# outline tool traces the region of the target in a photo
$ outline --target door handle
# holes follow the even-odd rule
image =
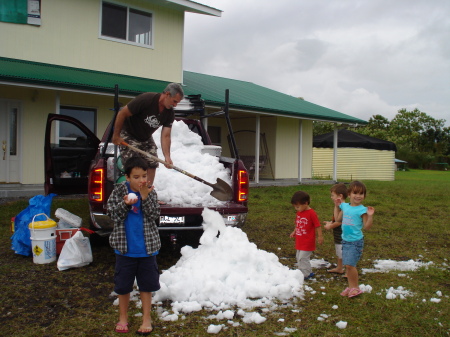
[[[3,160],[7,159],[6,158],[6,147],[7,149],[6,144],[6,140],[3,140],[2,143],[3,156]]]

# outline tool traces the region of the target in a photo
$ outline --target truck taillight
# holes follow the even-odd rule
[[[249,182],[248,174],[247,171],[243,170],[239,170],[238,173],[238,200],[239,202],[243,202],[248,200]]]
[[[91,201],[102,202],[103,200],[104,194],[103,185],[104,169],[102,168],[98,168],[100,169],[95,169],[91,174],[89,193],[89,197]]]

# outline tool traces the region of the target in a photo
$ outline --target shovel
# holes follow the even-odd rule
[[[121,144],[128,147],[132,150],[140,153],[173,169],[211,187],[214,189],[210,193],[210,195],[217,199],[221,201],[228,201],[232,199],[232,190],[230,186],[226,182],[219,178],[217,178],[217,181],[214,185],[198,177],[175,166],[171,164],[169,164],[162,160],[157,157],[143,151],[123,141]]]

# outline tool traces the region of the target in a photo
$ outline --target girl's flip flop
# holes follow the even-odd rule
[[[125,324],[117,323],[115,328],[115,332],[120,333],[128,333],[129,331],[128,327],[128,323]]]
[[[357,288],[353,288],[349,291],[348,296],[349,298],[357,296],[363,293],[363,291],[361,289]]]

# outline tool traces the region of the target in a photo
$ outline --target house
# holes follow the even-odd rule
[[[386,141],[344,129],[340,129],[337,133],[337,176],[338,180],[371,180],[390,181],[395,180],[395,173],[394,166],[396,146],[393,142]],[[313,175],[316,177],[331,177],[333,173],[334,147],[334,133],[331,132],[313,137]]]
[[[235,131],[252,130],[255,136],[246,137],[239,142],[240,154],[259,158],[260,152],[260,135],[264,134],[273,169],[272,179],[295,178],[312,178],[312,120],[319,120],[345,124],[363,124],[367,122],[248,82],[183,71],[182,64],[184,17],[186,11],[206,15],[221,16],[220,10],[188,0],[141,0],[101,1],[16,0],[9,2],[17,6],[0,14],[0,37],[2,44],[0,51],[0,133],[4,159],[0,165],[0,182],[27,185],[41,185],[44,180],[44,130],[47,113],[66,114],[80,119],[98,136],[102,135],[112,116],[114,85],[119,85],[120,101],[124,105],[140,93],[148,91],[161,92],[169,82],[183,83],[186,94],[200,94],[205,101],[209,113],[221,110],[225,103],[225,90],[230,89],[230,114]],[[208,131],[214,135],[215,142],[224,148],[224,155],[229,154],[223,118],[208,118]],[[259,180],[259,160],[256,164],[256,179]]]

